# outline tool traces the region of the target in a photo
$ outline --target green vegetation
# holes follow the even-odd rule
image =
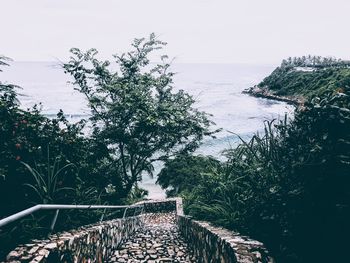
[[[276,68],[273,72],[260,83],[258,85],[259,88],[263,88],[278,96],[286,96],[303,97],[309,99],[316,96],[321,96],[329,92],[335,92],[344,88],[350,81],[350,63],[347,61],[338,60],[330,58],[314,57],[308,56],[310,57],[292,58],[283,61],[280,66]]]
[[[158,175],[157,183],[164,189],[167,189],[166,193],[168,197],[173,197],[178,195],[181,193],[190,193],[195,185],[197,185],[206,180],[206,174],[215,167],[219,167],[220,162],[212,157],[201,156],[185,155],[177,155],[174,159],[169,159],[165,164],[165,166]]]
[[[55,118],[49,119],[40,112],[40,104],[26,110],[21,109],[17,91],[20,87],[0,82],[0,219],[36,204],[44,203],[75,204],[116,204],[129,203],[143,198],[148,193],[137,186],[143,173],[153,174],[153,161],[166,159],[173,155],[190,153],[196,149],[203,137],[212,135],[215,131],[209,131],[211,123],[208,115],[193,108],[194,100],[182,90],[174,92],[171,85],[173,73],[169,71],[169,64],[165,62],[166,57],[162,57],[163,64],[151,66],[148,59],[149,54],[165,45],[152,35],[147,39],[138,39],[134,41],[132,51],[115,57],[117,70],[110,69],[108,61],[100,61],[95,58],[97,51],[93,50],[83,53],[76,49],[72,49],[72,57],[69,63],[63,65],[66,72],[74,77],[77,90],[84,94],[91,109],[91,118],[73,124],[68,122],[61,110]],[[52,214],[44,211],[0,229],[0,256],[18,243],[33,237],[37,238],[47,234]],[[97,221],[101,211],[77,213],[77,211],[62,211],[55,227],[57,231]],[[0,66],[7,66],[6,58],[1,57]],[[84,134],[84,128],[92,127],[91,132]]]
[[[27,110],[20,109],[17,91],[20,87],[0,82],[0,170],[0,218],[39,203],[96,204],[117,204],[133,202],[144,197],[147,193],[137,185],[144,173],[152,176],[154,162],[163,161],[165,165],[156,181],[166,190],[169,196],[182,196],[185,201],[185,210],[188,214],[243,233],[265,242],[279,262],[294,263],[317,262],[345,262],[350,227],[350,73],[349,62],[318,57],[289,58],[259,85],[279,95],[303,96],[307,101],[297,109],[292,119],[266,122],[264,133],[255,135],[248,141],[241,139],[240,146],[225,151],[226,162],[207,156],[197,156],[193,154],[205,136],[212,136],[216,132],[210,129],[211,123],[208,115],[193,108],[194,99],[183,91],[174,92],[172,88],[172,73],[163,55],[161,64],[151,66],[148,57],[153,51],[161,49],[164,44],[151,35],[149,39],[135,39],[132,52],[115,56],[115,65],[111,66],[111,62],[98,60],[96,49],[85,52],[73,48],[71,60],[63,66],[66,72],[73,75],[75,88],[85,96],[91,109],[91,117],[74,124],[68,122],[61,110],[53,120],[43,116],[39,105]],[[47,234],[51,214],[38,214],[0,230],[0,245],[2,254],[17,242]],[[99,212],[77,214],[69,212],[60,214],[57,230],[97,221]],[[82,133],[87,124],[92,126],[89,135]],[[0,66],[6,66],[6,58],[0,57]]]
[[[176,154],[193,152],[199,145],[204,136],[209,136],[216,132],[209,131],[209,126],[213,123],[208,120],[208,115],[193,108],[194,99],[182,90],[175,92],[171,89],[173,73],[169,71],[169,63],[166,63],[166,55],[161,57],[163,63],[152,67],[149,63],[148,55],[154,50],[160,49],[164,44],[152,34],[149,40],[141,39],[136,39],[132,45],[134,50],[125,54],[114,56],[117,68],[113,70],[109,67],[111,63],[107,61],[99,61],[94,57],[97,53],[94,49],[82,54],[77,48],[72,50],[73,56],[70,63],[64,65],[65,70],[74,77],[77,90],[84,94],[88,100],[92,115],[90,119],[93,126],[93,135],[103,146],[111,165],[109,169],[119,178],[117,188],[122,194],[127,195],[136,182],[141,180],[142,172],[152,175],[154,161],[163,161]]]
[[[82,137],[83,122],[71,124],[65,119],[63,112],[59,112],[56,118],[48,119],[40,113],[39,106],[35,106],[31,109],[23,110],[19,107],[19,101],[15,85],[0,83],[0,117],[1,121],[0,134],[0,218],[4,217],[39,203],[78,203],[85,201],[96,203],[104,202],[100,197],[101,188],[90,175],[94,168],[87,159],[91,149],[90,139]],[[48,221],[51,214],[38,214],[33,218],[27,218],[19,224],[10,225],[0,230],[0,240],[1,254],[15,244],[33,235],[39,236],[47,232]],[[72,215],[65,213],[61,217],[62,221],[57,225],[57,229],[62,229],[64,226],[63,222]],[[90,195],[84,194],[90,188]],[[83,189],[79,194],[75,189]],[[74,189],[68,192],[63,189]],[[62,168],[57,174],[58,168]],[[71,226],[75,226],[71,220]],[[104,198],[108,199],[106,193]]]
[[[198,219],[208,220],[228,228],[242,232],[265,242],[279,262],[345,262],[350,218],[350,86],[345,85],[342,92],[328,94],[322,98],[317,98],[297,109],[293,120],[278,123],[266,122],[264,134],[256,135],[249,141],[244,141],[236,148],[225,151],[228,160],[219,165],[215,163],[205,170],[197,169],[202,174],[194,176],[199,179],[192,187],[191,191],[186,191],[188,182],[184,182],[185,190],[179,193],[184,197],[186,212]],[[178,159],[180,166],[176,166],[176,158],[165,167],[174,169],[161,174],[183,177],[182,171],[199,168],[199,162],[194,168],[190,159],[187,167],[184,158]],[[179,180],[172,178],[170,182],[175,182],[176,189],[182,189],[178,184]]]

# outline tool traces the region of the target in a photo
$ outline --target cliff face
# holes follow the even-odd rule
[[[261,88],[256,85],[257,86],[254,86],[244,90],[243,93],[248,94],[252,96],[281,101],[287,102],[287,103],[295,105],[301,105],[306,100],[301,96],[281,96],[274,94],[274,92],[266,87]]]

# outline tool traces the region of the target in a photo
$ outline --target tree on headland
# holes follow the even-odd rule
[[[179,153],[193,152],[199,145],[204,136],[212,136],[215,131],[209,130],[212,123],[209,119],[209,115],[194,108],[194,99],[182,90],[174,91],[172,85],[173,73],[169,71],[170,64],[166,62],[167,56],[161,56],[161,63],[152,66],[148,57],[153,51],[161,49],[165,44],[157,39],[153,33],[148,39],[135,39],[132,44],[133,50],[127,53],[114,56],[116,68],[111,67],[110,61],[101,61],[96,58],[97,51],[92,49],[84,53],[77,49],[71,49],[73,55],[68,63],[64,65],[65,71],[73,76],[77,90],[84,94],[91,109],[91,121],[93,128],[93,135],[105,148],[108,152],[108,156],[121,183],[117,188],[126,195],[135,184],[140,181],[143,173],[153,174],[153,162],[164,160]]]
[[[316,97],[323,96],[330,92],[337,93],[338,90],[343,88],[350,80],[350,62],[346,60],[343,60],[330,57],[312,56],[307,56],[284,59],[279,67],[278,67],[268,76],[256,86],[265,92],[281,97],[286,96],[290,98],[296,98],[297,101],[303,101]]]
[[[307,55],[309,56],[295,57],[289,57],[288,59],[284,59],[281,64],[281,67],[291,69],[295,67],[306,67],[319,68],[319,69],[331,67],[336,68],[348,68],[350,65],[349,61],[338,59],[333,57],[329,57],[315,56]]]

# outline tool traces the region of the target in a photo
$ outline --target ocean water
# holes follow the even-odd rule
[[[211,114],[217,128],[224,129],[217,135],[217,139],[205,139],[197,154],[211,155],[222,159],[220,152],[225,149],[236,146],[238,140],[236,134],[248,139],[252,134],[262,129],[264,120],[269,120],[283,118],[285,114],[292,114],[294,107],[283,102],[278,102],[260,98],[255,98],[242,93],[242,90],[258,83],[266,76],[271,73],[275,66],[271,65],[224,64],[173,64],[172,69],[176,74],[174,78],[174,89],[183,89],[195,98],[197,108]],[[42,103],[42,112],[48,116],[54,116],[61,108],[72,122],[88,117],[89,111],[84,97],[78,92],[74,90],[73,85],[68,82],[72,80],[63,70],[58,62],[12,62],[10,67],[4,68],[4,72],[0,73],[0,80],[21,86],[20,95],[21,107],[28,108],[35,104]],[[155,182],[158,177],[150,178],[145,175],[140,185],[149,191],[149,198],[164,198],[164,192]],[[156,171],[161,169],[161,165],[157,164]]]

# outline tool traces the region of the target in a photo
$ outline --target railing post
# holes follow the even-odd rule
[[[124,211],[123,218],[127,217],[126,216],[127,211],[129,207],[126,207]]]
[[[141,208],[140,216],[141,215],[144,213],[144,204]]]
[[[55,212],[55,214],[52,221],[50,228],[50,232],[52,232],[55,226],[55,222],[56,223],[59,212],[59,210],[58,208]]]
[[[106,208],[105,208],[100,219],[100,222],[102,222],[106,211]]]
[[[142,216],[144,212],[145,207],[144,203],[141,207],[141,210],[140,215],[141,215],[140,219],[142,223],[143,225],[145,221],[145,218]]]

